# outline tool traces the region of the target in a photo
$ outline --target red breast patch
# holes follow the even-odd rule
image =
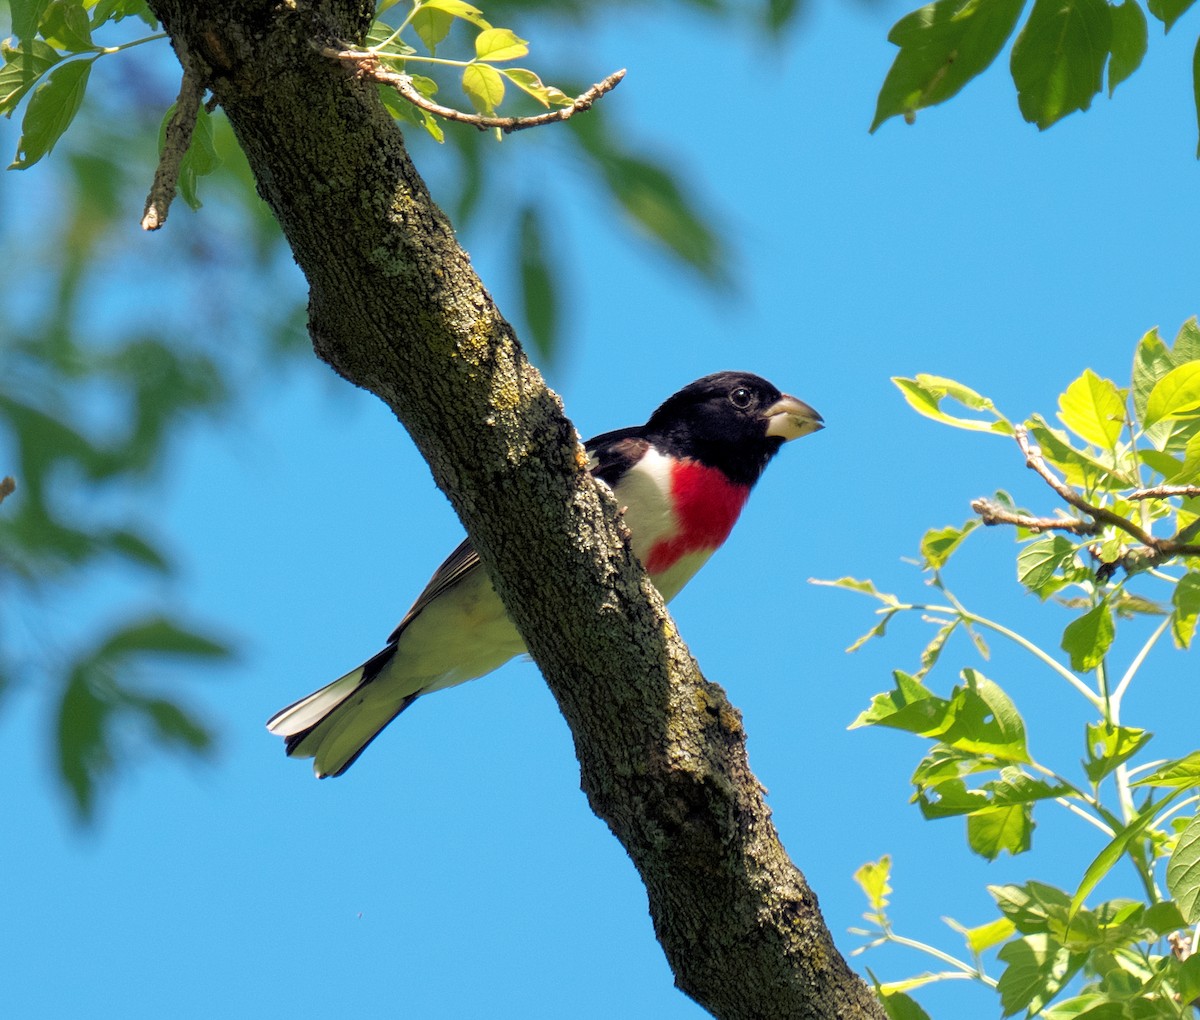
[[[749,487],[732,483],[720,470],[692,461],[680,461],[673,465],[671,475],[671,494],[679,530],[675,536],[656,543],[649,552],[645,566],[650,573],[657,573],[668,569],[684,556],[703,550],[714,550],[723,543],[731,531],[749,495]]]

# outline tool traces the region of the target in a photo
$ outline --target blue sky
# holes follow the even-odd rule
[[[1147,64],[1108,101],[1041,134],[1020,120],[1007,70],[999,65],[946,106],[867,135],[877,89],[894,53],[885,32],[906,7],[819,3],[776,50],[737,30],[720,37],[703,18],[618,20],[580,48],[589,80],[626,65],[630,76],[610,98],[635,141],[672,158],[735,242],[736,298],[715,296],[608,222],[613,212],[584,177],[544,181],[570,193],[568,352],[546,373],[585,436],[642,420],[663,397],[697,376],[727,367],[755,370],[819,409],[829,428],[786,448],[767,473],[729,543],[671,607],[694,655],[744,713],[751,757],[785,844],[812,884],[843,952],[864,905],[850,874],[867,859],[894,855],[894,916],[902,932],[959,950],[940,915],[977,925],[995,916],[985,884],[1037,878],[1072,888],[1100,844],[1091,829],[1043,810],[1032,854],[989,864],[967,854],[960,822],[925,823],[907,800],[921,742],[898,733],[845,729],[896,668],[913,667],[924,633],[912,621],[851,658],[842,650],[873,623],[867,601],[805,583],[809,577],[870,576],[884,589],[922,594],[911,558],[924,529],[965,520],[969,500],[1002,486],[1045,513],[1053,506],[1006,440],[950,432],[912,414],[887,379],[923,371],[957,378],[989,394],[1014,418],[1044,410],[1085,366],[1124,383],[1136,339],[1157,323],[1169,337],[1195,312],[1197,187],[1189,14],[1165,41],[1153,29]],[[672,987],[633,867],[581,795],[569,734],[532,663],[424,700],[397,722],[344,778],[318,783],[261,726],[269,714],[372,654],[462,532],[406,437],[377,400],[340,386],[316,361],[268,376],[233,423],[193,430],[180,444],[152,511],[184,560],[180,594],[193,614],[241,642],[234,667],[169,676],[222,734],[220,754],[205,766],[147,756],[105,798],[98,826],[82,833],[67,818],[46,756],[48,716],[37,691],[18,691],[0,716],[10,762],[1,791],[8,810],[0,1012],[16,1017],[396,1016],[417,1018],[698,1017],[704,1013]],[[949,580],[965,601],[1055,647],[1065,614],[1041,609],[1015,585],[1010,534],[976,534]],[[999,651],[984,668],[1025,711],[1034,746],[1067,769],[1082,753],[1083,703],[1028,658]],[[1158,732],[1163,757],[1192,749],[1195,737],[1170,708],[1196,671],[1181,654],[1161,652],[1128,703],[1127,721]],[[995,998],[960,981],[919,995],[934,1017],[993,1016]],[[463,239],[502,308],[512,304],[509,250],[483,232]],[[888,950],[855,959],[888,980],[930,968],[934,961]],[[37,170],[2,177],[4,205],[38,201],[48,179]],[[207,216],[178,210],[149,248],[205,236]],[[76,595],[98,617],[111,609],[108,591]],[[506,139],[505,160],[540,141]],[[131,281],[118,294],[130,303],[147,299]],[[960,644],[950,664],[979,665]],[[16,125],[2,124],[0,142],[12,149]]]

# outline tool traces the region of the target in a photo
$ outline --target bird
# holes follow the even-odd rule
[[[622,510],[632,549],[666,602],[671,600],[728,537],[756,481],[784,443],[823,429],[823,419],[812,407],[751,372],[723,371],[696,380],[665,400],[643,425],[607,432],[585,443],[592,475],[611,489]],[[319,779],[343,774],[383,729],[420,696],[484,676],[527,650],[468,538],[443,562],[379,652],[338,679],[276,713],[266,723],[270,733],[284,738],[288,756],[314,759],[313,771]]]

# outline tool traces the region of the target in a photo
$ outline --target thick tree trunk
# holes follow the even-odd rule
[[[740,718],[719,687],[704,680],[643,572],[630,555],[613,499],[591,481],[574,431],[475,274],[447,219],[432,202],[374,88],[317,51],[360,36],[370,20],[370,3],[243,0],[150,0],[182,61],[199,75],[225,110],[310,286],[310,328],[316,352],[343,376],[383,398],[411,434],[464,523],[572,729],[589,803],[625,846],[645,882],[656,930],[681,989],[720,1018],[880,1018],[883,1010],[833,946],[811,890],[784,852],[747,761]]]

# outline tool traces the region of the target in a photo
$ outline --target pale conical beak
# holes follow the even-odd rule
[[[763,416],[767,421],[766,435],[789,441],[811,434],[825,427],[820,414],[810,406],[796,398],[786,394],[764,411]]]

